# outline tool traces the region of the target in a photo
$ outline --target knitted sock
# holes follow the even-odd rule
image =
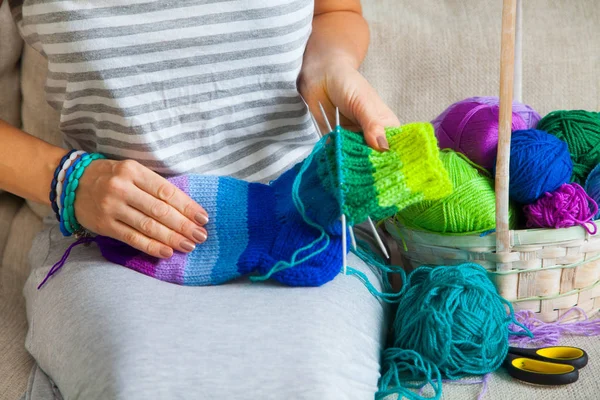
[[[370,149],[360,134],[339,129],[328,136],[331,140],[326,146],[323,139],[309,158],[293,167],[268,185],[247,182],[228,177],[189,175],[169,179],[177,186],[205,208],[210,218],[206,227],[209,233],[208,240],[189,254],[176,253],[170,259],[159,259],[149,256],[113,239],[100,236],[96,239],[104,258],[161,280],[186,285],[202,285],[219,284],[247,274],[258,273],[292,286],[319,286],[334,278],[342,268],[341,224],[337,221],[343,210],[350,226],[362,222],[370,216],[376,219],[383,219],[395,214],[398,210],[423,199],[436,199],[451,193],[450,181],[439,159],[436,141],[430,124],[411,124],[386,130],[390,151],[382,153]],[[303,173],[295,189],[294,185],[302,167]]]
[[[294,168],[269,185],[247,182],[229,177],[186,175],[168,180],[204,207],[210,218],[206,228],[209,233],[207,241],[197,246],[195,250],[187,254],[176,252],[170,259],[160,259],[149,256],[119,241],[99,236],[96,240],[104,257],[108,260],[161,280],[184,285],[204,285],[219,284],[252,273],[267,274],[279,261],[289,261],[296,250],[310,244],[320,237],[319,231],[305,223],[293,204],[290,190],[299,168]],[[274,279],[292,286],[318,286],[334,278],[341,269],[341,240],[338,236],[329,238],[329,244],[323,251],[306,261],[271,275]],[[297,260],[323,246],[324,240],[320,247],[318,243],[298,255]]]

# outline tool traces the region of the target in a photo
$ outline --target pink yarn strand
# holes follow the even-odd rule
[[[511,336],[509,340],[511,344],[522,347],[531,346],[536,346],[536,347],[559,344],[561,338],[566,335],[583,336],[595,336],[600,335],[600,318],[589,319],[584,310],[578,307],[573,307],[561,316],[557,321],[549,323],[538,319],[532,311],[526,310],[515,312],[515,319],[529,329],[533,334],[533,338],[525,336]],[[570,322],[565,319],[578,312],[584,319],[580,321]],[[520,327],[513,325],[510,328],[515,331],[523,331]]]
[[[597,227],[593,219],[598,212],[598,206],[594,200],[589,196],[581,186],[575,183],[561,185],[556,191],[546,194],[534,203],[524,207],[528,227],[563,228],[579,225],[583,227],[589,234],[593,235],[597,233]]]

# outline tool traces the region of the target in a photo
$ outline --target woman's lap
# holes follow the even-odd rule
[[[70,241],[61,238],[57,226],[38,235],[31,253],[32,272],[24,289],[30,327],[26,345],[40,366],[59,387],[65,399],[182,399],[217,398],[372,399],[379,375],[379,358],[384,339],[385,309],[356,278],[341,276],[320,288],[291,288],[273,284],[252,284],[245,280],[214,287],[184,287],[162,282],[103,260],[94,245],[74,249],[68,262],[40,291],[36,289],[52,264],[60,258]],[[370,280],[376,281],[375,275],[354,256],[349,256],[349,264],[368,273]]]

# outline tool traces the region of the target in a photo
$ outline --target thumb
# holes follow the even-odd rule
[[[362,129],[364,137],[368,145],[374,149],[380,151],[386,151],[390,149],[385,134],[385,128],[392,126],[399,126],[400,122],[393,112],[389,108],[381,99],[374,89],[365,80],[362,85],[362,90],[356,90],[350,102],[351,106],[351,113]]]

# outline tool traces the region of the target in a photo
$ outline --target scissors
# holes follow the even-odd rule
[[[579,369],[583,368],[588,363],[588,356],[586,352],[580,348],[565,346],[551,346],[549,347],[528,349],[524,348],[510,347],[504,362],[504,366],[510,375],[515,378],[525,382],[541,385],[561,385],[573,383],[578,380],[579,374]]]

